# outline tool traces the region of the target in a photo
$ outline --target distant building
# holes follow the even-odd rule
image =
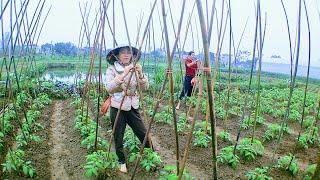
[[[251,52],[250,52],[246,50],[243,51],[239,50],[234,63],[235,65],[235,66],[243,68],[251,68],[252,64],[252,57]],[[256,57],[254,61],[254,69],[256,69],[256,65],[258,58]]]
[[[273,55],[269,58],[281,58],[281,56],[279,55]]]

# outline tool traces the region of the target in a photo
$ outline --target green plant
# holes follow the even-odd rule
[[[24,108],[28,107],[31,102],[31,96],[25,92],[24,91],[20,91],[22,92],[18,93],[16,102],[16,106],[20,111],[23,107]]]
[[[216,109],[216,116],[220,119],[225,119],[226,113],[225,107],[224,109],[223,107],[218,105],[218,107]]]
[[[27,119],[29,124],[32,124],[33,123],[40,117],[41,113],[40,111],[34,110],[31,110],[27,111]]]
[[[77,115],[75,119],[75,128],[79,130],[80,130],[81,135],[82,137],[86,137],[90,135],[89,134],[95,133],[96,123],[90,119],[91,118],[87,116],[85,119],[85,116],[79,115]],[[87,124],[86,122],[87,120]]]
[[[96,139],[95,133],[90,133],[85,139],[81,141],[81,145],[86,146],[87,149],[93,149],[95,145],[95,137]],[[97,137],[97,148],[100,149],[104,149],[104,150],[108,149],[109,145],[106,141],[99,137]]]
[[[208,147],[208,144],[211,139],[211,137],[205,133],[202,129],[199,129],[193,132],[194,137],[194,141],[193,145],[195,146],[204,147]]]
[[[24,137],[22,133],[17,135],[16,138],[16,142],[17,140],[18,147],[22,147],[27,145],[29,143],[27,142],[32,142],[32,141],[36,143],[40,143],[41,142],[41,138],[39,136],[32,134],[31,134],[28,132],[24,132],[25,136]]]
[[[229,113],[239,116],[241,116],[242,112],[242,110],[240,106],[236,105],[237,106],[232,106],[229,111]]]
[[[3,118],[1,117],[2,118],[2,122],[1,122],[3,126],[4,130],[3,128],[3,133],[5,134],[11,132],[13,129],[13,124],[12,126],[11,122],[16,116],[15,112],[12,108],[11,106],[4,114]]]
[[[244,156],[246,160],[254,160],[256,156],[261,155],[259,156],[263,155],[264,151],[264,147],[261,142],[257,139],[247,138],[245,138],[241,140],[239,145],[238,146],[238,150],[240,151],[240,155]]]
[[[304,179],[305,180],[311,180],[313,175],[314,175],[314,174],[316,170],[316,166],[318,165],[315,164],[311,164],[313,165],[309,165],[306,171],[306,173]]]
[[[39,110],[44,108],[46,104],[47,105],[51,103],[51,100],[47,94],[43,93],[44,94],[40,94],[37,98],[33,100],[33,105],[32,103],[31,109],[35,110]]]
[[[225,131],[221,131],[218,135],[219,138],[223,141],[227,142],[231,142],[232,140],[230,135],[231,134]]]
[[[159,180],[177,180],[178,178],[177,173],[176,166],[172,165],[168,165],[164,167],[160,172],[160,176]],[[194,178],[190,176],[188,171],[185,167],[182,177],[183,179],[188,180],[194,179]]]
[[[9,151],[7,155],[6,156],[6,162],[2,164],[3,168],[3,172],[7,172],[10,173],[14,171],[17,172],[23,172],[24,175],[28,177],[33,177],[35,173],[35,169],[32,167],[31,162],[32,161],[26,161],[23,159],[25,155],[25,152],[22,150],[18,149],[14,151]]]
[[[124,135],[124,147],[129,149],[129,152],[138,152],[139,150],[139,145],[141,144],[138,138],[136,137],[131,129],[130,129],[126,130],[126,131]]]
[[[188,106],[195,107],[197,102],[197,97],[195,96],[189,96],[191,97],[187,97],[186,101]]]
[[[144,152],[141,159],[140,164],[142,167],[142,168],[146,169],[146,171],[154,170],[156,167],[162,165],[162,162],[159,155],[155,152],[153,151],[149,148],[144,148]],[[134,162],[136,160],[139,153],[140,152],[131,153],[131,154],[129,158],[129,162]]]
[[[315,122],[315,120],[313,116],[307,116],[303,122],[303,128],[308,128],[312,126]]]
[[[153,114],[153,108],[154,107],[150,106],[148,107],[147,108],[147,114],[150,118]]]
[[[256,122],[261,125],[264,124],[265,120],[266,119],[262,116],[257,116]]]
[[[1,131],[0,133],[0,151],[1,153],[3,146],[4,148],[4,142],[3,137],[4,139],[4,135]]]
[[[267,167],[264,167],[260,168],[255,168],[254,170],[247,172],[245,176],[249,179],[247,180],[272,180],[272,177],[268,176],[268,169]]]
[[[292,121],[299,121],[299,120],[301,117],[301,115],[297,109],[293,108],[290,110],[290,113],[288,119]]]
[[[255,117],[255,115],[253,112],[250,117],[251,118],[247,117],[244,121],[249,121],[245,123],[249,124],[248,125],[248,127],[253,126]],[[264,124],[265,120],[263,116],[259,115],[257,115],[256,119],[256,123],[261,125]]]
[[[294,155],[290,153],[288,156],[281,156],[277,163],[276,167],[283,170],[289,171],[292,175],[296,175],[299,169],[297,162],[297,161]]]
[[[278,138],[281,128],[282,127],[278,124],[272,124],[272,123],[268,125],[268,128],[263,137],[264,139],[264,141],[269,141],[276,138],[277,136]],[[285,126],[283,130],[283,132],[287,134],[291,134],[291,129],[290,131],[289,127]]]
[[[237,165],[239,162],[239,157],[235,154],[233,152],[234,146],[230,146],[226,147],[223,147],[225,148],[221,149],[220,153],[217,158],[217,161],[222,163],[226,163],[232,167],[234,169],[236,169]]]
[[[318,133],[318,127],[311,127],[307,129],[305,133],[301,134],[301,135],[298,140],[298,146],[306,149],[308,148],[310,144],[312,145],[318,143],[320,143],[320,139]]]
[[[177,131],[179,132],[183,132],[186,127],[187,117],[186,118],[186,113],[182,113],[179,117],[177,124]]]
[[[85,170],[85,175],[88,177],[98,176],[101,174],[105,174],[105,171],[108,169],[114,170],[118,168],[119,162],[118,164],[118,159],[115,153],[114,152],[110,152],[109,155],[107,152],[100,150],[96,151],[98,152],[93,152],[93,153],[86,156],[86,165],[84,166]]]
[[[172,122],[173,117],[172,113],[168,111],[163,111],[165,112],[160,112],[155,115],[155,122],[160,123],[171,124]]]
[[[76,98],[75,98],[73,102],[71,104],[76,108],[80,108],[81,103],[81,99],[82,98],[78,97]]]
[[[253,126],[253,120],[250,116],[250,118],[248,117],[244,119],[241,125],[241,128],[244,129],[248,129],[248,128]]]

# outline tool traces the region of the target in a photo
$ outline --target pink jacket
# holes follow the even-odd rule
[[[120,104],[125,93],[124,94],[125,87],[127,84],[131,75],[131,73],[128,74],[124,79],[124,83],[119,82],[116,77],[119,74],[116,70],[114,65],[112,65],[107,68],[106,75],[106,88],[111,97],[111,107],[113,107],[119,109],[120,105]],[[149,85],[148,80],[146,75],[141,79],[137,80],[135,74],[133,74],[128,89],[127,94],[122,105],[121,110],[127,111],[131,110],[131,106],[135,109],[139,109],[138,83],[139,81],[141,89],[142,90],[147,90]]]

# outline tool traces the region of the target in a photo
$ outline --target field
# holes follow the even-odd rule
[[[244,0],[238,1],[164,1],[113,1],[109,0],[57,2],[20,0],[22,1],[1,0],[0,29],[0,179],[76,179],[155,179],[164,180],[219,179],[280,180],[287,179],[320,180],[320,67],[319,52],[313,50],[320,45],[312,39],[318,39],[317,22],[320,18],[318,2],[299,0],[294,3],[275,0],[268,2]],[[138,107],[135,96],[139,97],[139,111],[147,131],[143,141],[144,132],[127,127],[123,135],[114,136],[116,127],[110,118],[113,111],[102,114],[101,108],[109,98],[132,101],[131,106]],[[186,72],[190,65],[196,72],[191,96],[179,100],[179,95],[182,91]],[[128,172],[119,163],[123,159],[115,149],[123,147],[113,142],[122,140]],[[115,79],[109,78],[107,68],[114,62],[119,62]],[[125,114],[140,121],[135,109]],[[142,126],[135,120],[130,126]],[[145,146],[148,139],[152,146]],[[138,132],[140,140],[133,133]]]
[[[128,126],[125,135],[125,146],[129,172],[124,174],[117,171],[117,162],[112,143],[111,152],[107,159],[110,135],[112,129],[108,114],[101,117],[97,126],[96,120],[98,96],[96,83],[92,83],[88,88],[87,98],[81,98],[86,83],[73,84],[78,91],[70,91],[73,86],[40,78],[41,86],[34,80],[36,74],[27,74],[19,86],[24,90],[17,94],[16,98],[2,111],[0,144],[2,169],[0,179],[23,179],[27,177],[38,179],[130,179],[133,171],[140,143],[133,135]],[[320,87],[319,80],[314,79],[310,81],[303,111],[305,79],[300,77],[295,85],[286,123],[281,127],[286,113],[290,89],[287,81],[289,77],[265,73],[258,86],[256,77],[253,78],[250,92],[248,94],[249,72],[245,71],[232,72],[229,84],[227,71],[222,68],[218,76],[214,91],[214,106],[216,121],[218,164],[218,179],[250,179],[249,172],[259,168],[251,177],[258,174],[262,177],[277,179],[303,179],[307,177],[307,171],[314,172],[316,166],[309,166],[317,163],[319,148],[319,93]],[[211,128],[208,115],[206,90],[200,93],[196,86],[194,94],[183,102],[180,109],[176,111],[180,161],[182,161],[193,119],[195,127],[183,179],[211,179],[213,171],[211,141]],[[159,102],[159,107],[152,125],[151,138],[155,148],[154,152],[146,150],[136,174],[135,179],[169,179],[175,176],[176,158],[176,143],[169,89],[166,88]],[[140,110],[141,114],[146,114],[145,124],[147,127],[157,100],[156,96],[165,77],[165,64],[151,64],[148,59],[142,62],[151,84],[149,90],[143,93]],[[181,89],[181,73],[179,69],[179,62],[174,65],[174,96],[175,102]],[[41,74],[60,72],[54,76],[63,76],[63,72],[69,72],[73,69],[50,69],[42,68]],[[239,143],[234,155],[233,151],[239,130],[241,130]],[[98,130],[97,148],[95,148],[96,127]],[[281,129],[285,132],[278,143],[279,133]],[[105,91],[101,94],[100,105],[106,96]],[[16,92],[18,87],[12,86],[10,92]],[[260,88],[259,102],[257,107],[257,94]],[[241,123],[244,107],[246,105],[243,122]],[[195,111],[199,112],[194,118]],[[59,62],[66,64],[66,60]],[[274,148],[279,147],[275,153]]]

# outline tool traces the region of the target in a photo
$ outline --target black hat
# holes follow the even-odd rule
[[[115,56],[118,56],[120,51],[122,48],[126,48],[130,49],[130,46],[126,45],[121,45],[116,47],[110,51],[108,53],[106,57],[108,63],[113,65],[116,60],[117,62],[117,57]],[[141,52],[138,51],[140,50],[136,49],[138,48],[132,47],[133,57],[137,61],[139,60],[141,56]]]

